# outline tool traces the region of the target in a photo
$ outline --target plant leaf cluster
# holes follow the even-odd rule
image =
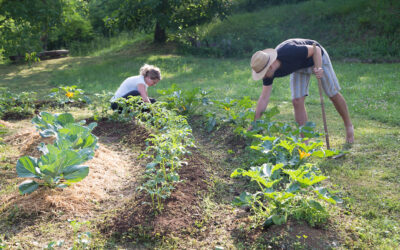
[[[193,88],[195,89],[185,91],[178,88],[176,84],[172,84],[171,88],[164,90],[157,90],[158,93],[164,95],[160,98],[164,101],[168,103],[167,108],[175,110],[181,114],[186,115],[192,115],[196,113],[200,107],[206,105],[210,104],[210,99],[207,97],[209,93],[201,88]]]
[[[177,171],[187,163],[182,160],[185,154],[190,154],[189,148],[195,146],[191,128],[185,117],[176,113],[176,109],[170,109],[177,104],[181,106],[183,99],[178,95],[173,94],[166,99],[170,102],[158,102],[151,104],[141,102],[141,97],[130,97],[127,99],[121,98],[117,100],[120,110],[113,112],[112,119],[124,122],[128,122],[134,119],[138,122],[149,128],[152,133],[146,141],[147,146],[140,156],[142,158],[146,158],[152,160],[146,165],[145,182],[137,189],[146,192],[151,196],[153,209],[157,209],[160,213],[163,207],[162,201],[170,196],[171,192],[174,188],[174,184],[181,180]],[[194,97],[187,107],[193,107],[195,98]],[[191,96],[195,96],[198,90],[195,90]]]
[[[90,98],[89,97],[85,95],[83,90],[76,87],[78,86],[74,85],[72,86],[59,86],[61,87],[51,89],[49,96],[50,98],[55,100],[58,105],[58,106],[63,107],[67,104],[78,103],[86,104],[90,104],[91,102]]]
[[[97,124],[92,123],[84,127],[85,121],[76,122],[70,113],[66,113],[53,115],[47,112],[41,112],[38,116],[32,119],[32,123],[41,131],[40,136],[45,137],[56,136],[55,144],[47,144],[41,143],[38,148],[43,154],[38,158],[28,156],[24,156],[19,159],[16,166],[18,177],[27,178],[34,178],[35,180],[29,179],[20,184],[19,189],[21,194],[28,194],[34,191],[41,186],[47,186],[51,188],[59,187],[62,188],[66,187],[85,178],[89,172],[89,166],[80,165],[94,157],[94,151],[98,148],[97,141],[97,137],[90,133]]]
[[[293,128],[288,124],[270,121],[262,120],[254,124],[254,130],[245,134],[254,140],[249,148],[256,151],[256,156],[253,162],[254,166],[248,169],[238,168],[232,173],[230,177],[249,177],[251,181],[257,183],[257,192],[245,191],[232,202],[237,206],[249,206],[258,217],[264,218],[264,228],[274,224],[280,225],[286,222],[289,216],[294,215],[298,219],[300,214],[304,215],[311,225],[317,221],[325,221],[317,218],[326,218],[327,212],[318,200],[322,200],[334,204],[342,201],[337,197],[331,194],[327,188],[323,186],[321,182],[328,178],[322,174],[317,165],[309,162],[311,157],[318,157],[323,158],[338,154],[338,151],[324,150],[322,142],[309,140],[320,135],[314,131],[315,123],[309,122],[303,126]]]
[[[12,93],[5,88],[0,88],[0,118],[2,119],[6,117],[17,118],[22,118],[32,116],[35,110],[36,92],[23,92],[16,94]]]
[[[245,133],[247,128],[250,124],[254,117],[254,112],[253,108],[255,105],[255,101],[251,100],[249,96],[246,96],[241,99],[233,99],[227,98],[223,101],[213,100],[214,105],[221,109],[223,111],[219,113],[221,122],[229,124],[234,128],[234,133],[237,135],[242,135]],[[210,117],[208,127],[211,132],[213,128],[212,124],[216,124],[216,120],[218,116],[214,114],[208,116]]]
[[[190,154],[189,148],[195,146],[191,128],[184,116],[176,114],[173,110],[168,109],[166,103],[158,102],[149,106],[149,112],[141,112],[137,118],[155,131],[146,141],[148,146],[141,156],[152,160],[146,167],[146,182],[138,189],[148,192],[152,198],[153,203],[153,207],[157,207],[158,211],[162,211],[162,206],[161,199],[165,199],[169,197],[174,188],[174,184],[180,181],[178,170],[187,163],[182,160],[185,154]],[[157,204],[154,203],[157,199]]]

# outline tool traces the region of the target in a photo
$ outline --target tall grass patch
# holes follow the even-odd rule
[[[238,13],[229,17],[225,21],[220,21],[204,26],[200,29],[199,46],[205,52],[225,56],[247,55],[257,50],[269,47],[274,47],[282,41],[294,37],[311,38],[317,40],[326,47],[332,56],[340,58],[355,57],[366,61],[383,60],[398,60],[400,49],[400,40],[399,31],[400,23],[397,11],[400,7],[400,3],[387,0],[383,1],[361,0],[350,1],[340,0],[314,0],[295,4],[285,4],[277,6],[268,6],[253,12]]]

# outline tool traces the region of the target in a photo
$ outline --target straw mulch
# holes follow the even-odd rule
[[[62,214],[67,218],[72,215],[75,216],[90,217],[95,211],[102,209],[104,202],[108,206],[113,203],[118,203],[117,199],[127,195],[134,190],[132,186],[136,183],[135,178],[143,169],[132,158],[132,153],[122,149],[117,151],[103,144],[99,143],[99,147],[96,151],[94,158],[83,164],[90,167],[89,174],[84,180],[64,189],[59,188],[55,189],[51,189],[43,187],[28,195],[20,195],[17,189],[12,193],[0,196],[0,212],[5,211],[16,206],[25,213],[30,214]],[[20,156],[29,155],[38,158],[41,154],[37,148],[40,142],[49,143],[53,143],[54,138],[42,138],[34,128],[22,129],[22,130],[15,134],[5,138],[5,142],[18,150],[21,153],[15,157],[15,164]],[[26,179],[18,178],[14,182],[19,183]]]

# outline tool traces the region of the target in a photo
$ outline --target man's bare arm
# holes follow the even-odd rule
[[[272,85],[267,85],[269,86],[263,86],[262,92],[258,100],[256,108],[255,116],[254,120],[258,120],[262,115],[262,114],[266,109],[268,105],[272,89]]]

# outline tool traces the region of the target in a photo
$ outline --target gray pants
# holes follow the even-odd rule
[[[305,68],[292,73],[290,76],[290,86],[292,95],[292,99],[300,98],[309,95],[309,84],[310,78],[313,73],[314,66]],[[322,57],[322,67],[325,75],[321,79],[322,87],[327,96],[332,97],[336,95],[339,91],[341,89],[334,71],[328,54],[325,49],[323,49],[324,53]]]

